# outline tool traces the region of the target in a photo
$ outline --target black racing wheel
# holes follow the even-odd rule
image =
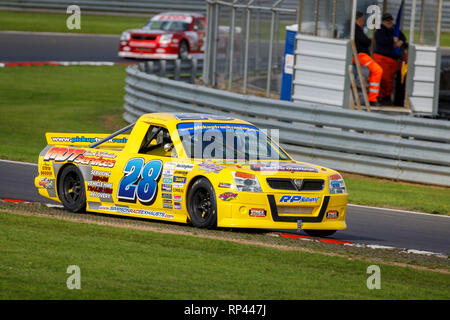
[[[58,183],[58,194],[61,201],[65,208],[66,209],[75,213],[82,212],[86,209],[86,195],[84,183],[84,180],[80,171],[76,166],[71,165],[64,167],[59,178]]]
[[[187,42],[184,40],[180,43],[178,51],[179,57],[181,60],[185,60],[189,59],[189,50]]]
[[[188,211],[191,222],[193,226],[200,228],[214,228],[217,224],[217,206],[215,192],[213,187],[211,183],[205,178],[200,178],[193,184],[189,192],[188,199]]]

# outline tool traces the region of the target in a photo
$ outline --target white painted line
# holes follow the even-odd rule
[[[373,209],[383,211],[395,212],[402,213],[414,214],[430,216],[435,217],[439,217],[450,218],[450,216],[439,214],[433,214],[421,212],[411,211],[404,210],[398,209],[394,209],[379,207],[375,207],[362,205],[352,204],[348,204],[348,207],[354,207],[358,208],[358,207],[362,208]]]
[[[45,204],[47,207],[52,208],[64,208],[64,207],[63,205],[55,204],[47,204],[49,203]]]
[[[37,166],[39,165],[35,163],[23,162],[19,161],[7,160],[0,159],[0,162],[2,162],[15,164],[26,165]]]

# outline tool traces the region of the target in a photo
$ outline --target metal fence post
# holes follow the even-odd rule
[[[274,9],[284,0],[278,0],[272,7],[272,11],[271,24],[270,33],[269,52],[268,63],[267,74],[266,93],[266,97],[269,97],[270,95],[271,80],[272,66],[273,45],[274,32],[275,16],[276,13]]]
[[[180,78],[180,71],[181,61],[180,59],[176,59],[175,61],[174,70],[174,79],[178,81]]]
[[[231,27],[230,25],[230,44],[229,65],[229,69],[228,90],[232,92],[233,71],[234,50],[235,40],[235,21],[236,9],[235,4],[240,0],[234,0],[232,4]]]
[[[243,86],[243,93],[246,94],[247,92],[248,70],[248,54],[249,46],[250,30],[250,26],[251,14],[250,5],[252,5],[255,0],[250,0],[248,4],[247,5],[247,9],[246,30],[246,34],[244,52],[244,65]]]

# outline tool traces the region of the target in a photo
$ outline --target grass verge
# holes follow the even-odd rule
[[[122,117],[124,92],[125,66],[39,66],[35,67],[4,67],[0,71],[0,158],[23,161],[36,162],[39,153],[46,146],[45,132],[94,132],[103,133],[112,132],[126,124]]]
[[[366,269],[371,263],[346,257],[264,246],[177,234],[170,234],[125,228],[118,228],[39,217],[25,216],[0,212],[0,246],[4,249],[0,259],[0,299],[282,299],[450,299],[450,274],[380,263],[382,281],[380,290],[369,290],[366,285],[367,277]],[[81,290],[68,290],[66,286],[67,275],[66,270],[69,265],[79,265],[81,272]]]
[[[67,67],[45,66],[36,66],[32,67],[6,67],[0,70],[0,158],[31,162],[36,162],[39,153],[46,145],[45,132],[112,132],[126,125],[122,117],[123,111],[124,81],[126,75],[124,66],[71,66]],[[351,203],[421,211],[425,212],[450,215],[450,188],[443,188],[409,184],[351,174],[344,174]]]
[[[124,30],[132,28],[139,28],[147,22],[152,15],[148,17],[115,16],[103,15],[99,15],[81,14],[81,30],[71,30],[67,28],[66,21],[69,16],[62,9],[61,13],[22,12],[10,11],[0,11],[0,30],[17,31],[48,32],[77,33],[104,34],[115,34],[120,35]]]

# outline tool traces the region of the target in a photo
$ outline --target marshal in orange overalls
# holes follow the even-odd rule
[[[366,67],[370,70],[369,79],[368,94],[368,98],[370,102],[377,102],[379,96],[380,90],[380,83],[382,78],[383,72],[383,68],[376,62],[366,53],[359,53],[358,58],[359,62],[362,67]]]

